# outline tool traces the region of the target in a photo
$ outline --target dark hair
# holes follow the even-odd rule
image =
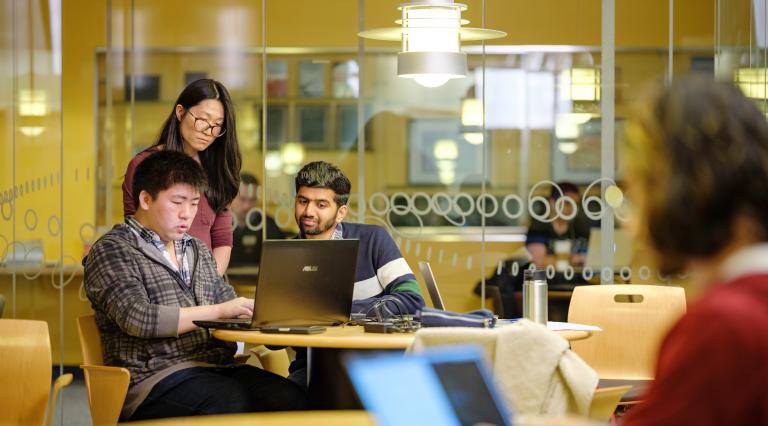
[[[314,188],[327,188],[335,191],[335,202],[340,206],[346,205],[349,199],[351,188],[351,182],[343,173],[339,168],[332,164],[321,161],[317,161],[306,164],[297,174],[295,180],[295,188],[297,193],[302,186]]]
[[[246,184],[257,186],[259,185],[259,182],[256,176],[250,173],[246,172],[240,174],[240,179],[241,183]]]
[[[255,175],[245,172],[240,174],[239,194],[243,194],[245,190],[249,195],[253,195],[257,194],[257,190],[259,185],[259,182]]]
[[[768,236],[768,122],[753,101],[746,98],[735,85],[700,77],[690,77],[674,82],[670,87],[657,90],[644,111],[629,130],[629,144],[626,154],[631,175],[628,183],[639,188],[640,223],[638,228],[646,232],[645,238],[655,252],[661,271],[665,273],[681,272],[689,260],[709,258],[719,253],[732,241],[736,222],[746,217],[756,228],[753,234],[756,239],[765,241]]]
[[[164,145],[166,150],[184,152],[184,147],[180,131],[180,122],[175,113],[176,105],[181,105],[186,112],[192,107],[207,99],[216,99],[222,103],[224,111],[224,127],[227,131],[215,140],[207,149],[199,153],[200,161],[203,168],[207,173],[209,180],[205,194],[209,205],[218,213],[228,206],[237,194],[239,187],[239,177],[241,166],[241,157],[236,134],[236,122],[234,108],[228,91],[220,82],[210,79],[200,79],[189,84],[181,93],[176,101],[172,110],[164,124],[158,140],[155,145]]]
[[[150,155],[139,164],[135,171],[132,187],[134,205],[139,206],[139,198],[141,191],[146,191],[154,200],[160,192],[176,184],[186,184],[190,185],[202,193],[207,185],[206,173],[196,161],[182,152],[162,150]]]
[[[559,197],[568,193],[574,193],[578,194],[579,192],[578,186],[571,182],[566,181],[556,182],[556,186],[553,186],[550,193],[550,198],[557,200]]]

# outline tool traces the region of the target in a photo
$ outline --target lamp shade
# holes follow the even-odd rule
[[[381,28],[359,32],[360,37],[379,40],[402,41],[402,50],[398,55],[398,77],[414,79],[418,83],[427,87],[439,87],[451,79],[465,77],[467,73],[467,57],[460,49],[462,40],[481,40],[504,37],[506,33],[494,30],[461,27],[469,22],[461,18],[461,12],[467,9],[466,5],[455,3],[451,0],[430,0],[426,1],[414,1],[400,5],[399,8],[402,12],[402,18],[396,21],[401,27]]]

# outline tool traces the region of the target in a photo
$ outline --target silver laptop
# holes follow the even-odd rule
[[[616,271],[625,266],[630,266],[633,253],[633,245],[632,238],[628,231],[620,229],[614,229],[613,262],[613,269]],[[587,254],[585,261],[585,266],[591,267],[593,271],[599,271],[601,268],[602,254],[601,243],[602,233],[599,228],[591,228]]]
[[[445,310],[444,304],[439,291],[437,285],[435,278],[429,263],[424,261],[419,261],[418,263],[420,271],[423,277],[433,305],[435,309]]]
[[[339,324],[349,320],[355,279],[359,240],[267,240],[263,241],[253,319],[226,319],[210,321],[193,321],[199,327],[214,328],[257,329],[263,326],[302,326]]]

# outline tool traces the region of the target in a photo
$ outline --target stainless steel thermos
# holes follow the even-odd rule
[[[523,317],[540,324],[546,325],[548,320],[548,299],[546,275],[544,270],[524,270],[523,295]]]

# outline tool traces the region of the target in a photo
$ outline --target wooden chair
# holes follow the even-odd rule
[[[671,326],[686,310],[684,288],[678,287],[647,285],[590,285],[576,287],[571,298],[568,318],[568,322],[596,325],[601,327],[604,331],[594,333],[590,338],[572,343],[573,350],[598,372],[600,379],[649,380],[654,377],[654,367],[660,342]]]
[[[94,426],[105,425],[116,425],[119,418],[128,388],[130,379],[129,371],[125,368],[104,366],[100,334],[93,315],[78,317],[78,330],[83,361],[81,367],[84,371],[85,380],[91,416]]]
[[[607,422],[615,411],[622,398],[633,386],[630,385],[600,388],[596,389],[591,403],[589,416],[591,419],[603,422]]]
[[[256,356],[261,364],[262,368],[267,371],[277,374],[283,377],[287,377],[289,374],[290,359],[286,349],[280,349],[272,350],[263,345],[258,346],[250,349],[250,352]]]
[[[52,361],[48,325],[45,321],[0,319],[0,424],[36,425],[51,424],[57,399],[62,388],[72,382],[72,374],[65,374],[58,377],[53,386],[53,394],[49,405],[48,401],[51,390],[51,381]]]

